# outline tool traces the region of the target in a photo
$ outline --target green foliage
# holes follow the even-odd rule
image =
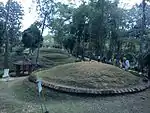
[[[126,53],[125,52],[124,57],[130,61],[130,62],[134,62],[136,57],[134,53]]]
[[[9,20],[9,24],[8,35],[10,39],[10,43],[14,45],[15,45],[17,41],[19,41],[20,36],[21,38],[21,33],[20,31],[22,23],[21,22],[23,18],[24,13],[23,8],[18,2],[14,1],[12,1],[10,5],[10,9]]]
[[[147,51],[150,45],[149,40],[149,25],[150,9],[148,4],[146,3],[145,9],[142,4],[136,5],[130,9],[119,8],[119,1],[117,0],[112,1],[104,0],[91,0],[87,2],[82,1],[82,3],[77,7],[71,4],[63,4],[59,2],[41,0],[40,2],[43,8],[40,14],[46,14],[43,12],[49,12],[47,14],[46,25],[54,36],[55,41],[66,49],[71,53],[77,56],[79,55],[83,57],[84,56],[90,56],[88,55],[96,56],[94,55],[106,56],[109,60],[112,56],[116,55],[120,57],[123,55],[128,56],[132,60],[131,56],[134,56],[140,53],[141,42],[144,47],[142,51]],[[144,32],[144,37],[142,28],[144,23],[142,23],[144,12],[146,16],[145,21],[146,28]],[[132,55],[128,55],[129,53],[133,53]],[[143,12],[143,8],[146,10]],[[41,16],[42,20],[44,16]]]
[[[8,32],[7,36],[9,37],[10,43],[10,44],[15,45],[18,41],[21,36],[21,31],[20,33],[21,26],[21,22],[23,18],[23,9],[21,5],[22,4],[17,3],[19,2],[13,1],[12,1],[10,5],[9,17],[8,19],[7,28]],[[4,23],[6,18],[6,14],[7,12],[6,7],[8,7],[8,5],[7,3],[5,7],[3,3],[0,3],[0,32],[1,38],[0,40],[2,41],[0,41],[2,45],[3,36],[4,30],[5,32]]]
[[[148,52],[144,57],[144,63],[145,65],[150,67],[150,52]]]
[[[24,47],[28,48],[32,48],[33,49],[38,47],[38,44],[42,44],[43,39],[41,35],[41,33],[39,29],[36,24],[32,24],[29,28],[23,31],[22,40],[22,41],[24,45]]]
[[[71,35],[67,37],[63,40],[63,46],[66,48],[64,49],[70,50],[68,51],[72,54],[75,44],[75,40]],[[72,40],[72,38],[73,38],[73,39]]]
[[[46,47],[52,47],[54,44],[54,40],[52,36],[50,35],[46,35],[48,36],[44,36],[43,39],[44,39],[43,42],[43,46]]]

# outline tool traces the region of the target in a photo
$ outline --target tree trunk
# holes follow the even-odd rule
[[[101,12],[102,12],[100,24],[99,37],[99,43],[98,50],[99,48],[98,52],[99,50],[98,54],[101,56],[102,56],[102,52],[103,46],[102,48],[103,44],[102,46],[102,41],[104,37],[103,29],[104,27],[104,4],[105,0],[101,0]]]
[[[4,32],[5,46],[4,60],[4,67],[5,69],[9,69],[8,61],[9,47],[9,43],[8,30],[7,26],[9,18],[10,9],[10,5],[12,1],[13,0],[9,0],[7,3],[7,5],[8,5],[6,10],[7,12],[6,16],[6,20],[4,28],[5,31]]]
[[[146,21],[145,10],[146,4],[145,0],[143,0],[142,3],[143,5],[142,10],[143,14],[142,12],[143,15],[142,20],[142,33],[140,39],[141,37],[140,41],[141,39],[140,46],[140,57],[142,58],[139,58],[143,60],[143,54],[144,46],[143,48],[144,44],[143,46],[144,39],[145,29],[145,19]],[[140,69],[143,73],[143,67],[144,69],[143,63],[141,60],[140,63],[141,61],[140,65],[141,69]]]
[[[119,58],[120,61],[121,54],[122,52],[121,47],[122,49],[122,44],[120,40],[118,40],[117,43],[117,54]]]
[[[142,11],[142,33],[140,39],[141,37],[140,48],[140,52],[142,55],[143,52],[143,48],[144,50],[143,45],[144,38],[145,30],[145,25],[146,27],[145,22],[146,18],[145,14],[145,10],[146,4],[145,0],[143,0],[142,3],[143,4]]]
[[[37,51],[36,64],[37,65],[39,57],[40,49],[40,44],[42,43],[39,42]],[[43,35],[45,24],[47,16],[47,14],[45,14],[45,15],[42,28],[41,37]]]
[[[148,67],[148,79],[150,79],[150,64]]]
[[[92,57],[92,44],[91,31],[91,25],[90,23],[89,30],[90,37],[89,46],[90,56],[89,60],[91,61]]]
[[[85,58],[84,60],[85,52],[85,46],[84,48],[85,44],[85,24],[84,26],[83,35],[82,48],[82,59],[84,62]]]
[[[80,38],[81,37],[77,36],[76,41],[76,57],[77,59],[79,54],[80,48]]]
[[[109,49],[109,53],[113,53],[113,44],[112,41],[113,43],[112,38],[112,31],[110,31],[110,36]],[[107,56],[111,59],[113,55],[112,54],[108,54],[111,56]]]
[[[13,52],[13,45],[12,45],[10,46],[9,47],[10,53]]]

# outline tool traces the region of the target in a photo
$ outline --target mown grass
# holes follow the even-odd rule
[[[60,84],[77,87],[88,88],[92,88],[103,89],[108,88],[106,89],[113,88],[120,88],[127,87],[131,86],[136,85],[140,82],[139,81],[140,78],[135,76],[130,73],[123,70],[114,66],[106,64],[94,62],[81,62],[79,63],[71,63],[54,67],[54,68],[42,71],[35,73],[35,75],[42,77],[44,80],[55,83]]]
[[[40,54],[40,60],[41,64],[42,64],[48,68],[53,67],[59,65],[65,64],[68,63],[72,63],[76,61],[76,58],[70,55],[65,51],[60,49],[41,49]]]

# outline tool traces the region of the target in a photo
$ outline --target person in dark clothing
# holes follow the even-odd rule
[[[103,57],[102,62],[102,63],[106,63],[106,57]]]

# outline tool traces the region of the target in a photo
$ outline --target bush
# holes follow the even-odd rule
[[[134,62],[135,59],[134,54],[130,53],[126,53],[128,54],[125,54],[125,56],[130,62]]]

